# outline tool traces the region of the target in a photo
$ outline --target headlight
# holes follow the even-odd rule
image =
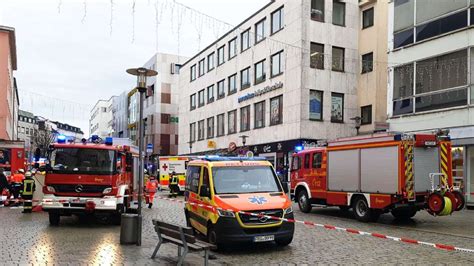
[[[112,188],[110,187],[107,188],[103,190],[103,194],[108,194],[112,192]]]
[[[289,214],[293,213],[293,211],[292,207],[288,207],[290,208],[285,209],[285,214]]]
[[[218,213],[219,216],[222,217],[235,217],[235,216],[234,212],[225,210],[217,209]]]

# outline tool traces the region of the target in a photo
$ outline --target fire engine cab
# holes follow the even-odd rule
[[[464,198],[462,194],[453,188],[453,179],[451,169],[451,145],[449,136],[441,134],[379,134],[374,135],[340,139],[329,142],[326,146],[302,151],[294,154],[292,158],[291,177],[291,192],[301,211],[310,212],[313,205],[338,206],[343,210],[348,210],[352,208],[357,219],[364,222],[376,221],[382,213],[391,212],[396,218],[403,219],[413,217],[417,211],[425,209],[430,213],[438,216],[447,215],[464,207]]]
[[[120,215],[130,209],[134,189],[138,189],[138,183],[134,182],[134,178],[138,173],[134,170],[138,168],[136,158],[138,154],[135,147],[126,145],[114,145],[112,138],[106,138],[104,142],[96,136],[92,136],[88,141],[83,139],[82,143],[66,143],[65,139],[60,136],[57,143],[51,145],[48,152],[50,164],[46,165],[46,174],[43,189],[44,196],[43,201],[43,210],[49,213],[49,220],[51,225],[58,225],[60,221],[60,216],[69,216],[73,214],[81,215],[90,214],[111,216],[113,223],[120,223]]]
[[[3,168],[7,177],[8,178],[19,169],[24,169],[26,165],[25,150],[25,145],[23,141],[12,141],[0,140],[0,168]],[[1,195],[1,190],[0,193]]]

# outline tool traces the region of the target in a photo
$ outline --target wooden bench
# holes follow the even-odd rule
[[[170,243],[174,244],[178,246],[178,254],[179,260],[177,265],[182,265],[185,257],[189,251],[204,251],[204,265],[208,266],[209,253],[210,249],[216,248],[215,246],[206,242],[201,241],[197,239],[194,235],[193,229],[189,227],[183,227],[171,224],[158,220],[152,220],[152,221],[156,231],[158,235],[159,241],[151,257],[153,259],[155,258],[158,251],[162,243]],[[181,252],[181,248],[184,248],[183,252]]]

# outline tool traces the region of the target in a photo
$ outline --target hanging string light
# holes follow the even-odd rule
[[[112,35],[113,29],[113,21],[114,5],[114,0],[110,0],[110,20],[109,25],[110,31],[110,35]]]
[[[87,0],[84,0],[83,2],[84,12],[81,22],[82,23],[84,23],[87,15]]]
[[[135,10],[136,0],[133,0],[132,7],[132,43],[134,43],[135,39]]]

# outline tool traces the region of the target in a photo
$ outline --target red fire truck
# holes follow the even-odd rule
[[[399,134],[378,134],[368,136],[340,139],[330,142],[326,146],[302,151],[294,154],[292,158],[291,179],[291,191],[302,212],[310,212],[313,205],[338,206],[343,210],[352,209],[357,219],[364,222],[376,221],[382,213],[391,212],[396,218],[404,219],[413,217],[417,211],[424,209],[434,215],[447,215],[464,207],[464,198],[462,194],[453,188],[453,181],[451,169],[451,144],[448,136],[440,134],[417,134],[413,135]]]
[[[25,150],[25,145],[23,141],[12,141],[0,140],[0,168],[4,168],[7,178],[18,170],[20,169],[24,169],[26,165]]]
[[[66,143],[64,138],[58,137],[58,142],[50,146],[49,152],[49,162],[46,166],[46,174],[43,189],[44,196],[43,201],[43,210],[49,213],[49,220],[51,225],[58,225],[60,221],[60,216],[93,214],[111,217],[114,223],[120,223],[120,215],[130,209],[134,189],[139,189],[136,180],[138,165],[137,160],[138,154],[135,147],[126,145],[114,145],[112,138],[106,138],[103,144],[99,137],[93,136],[88,143],[85,139],[80,143]]]

